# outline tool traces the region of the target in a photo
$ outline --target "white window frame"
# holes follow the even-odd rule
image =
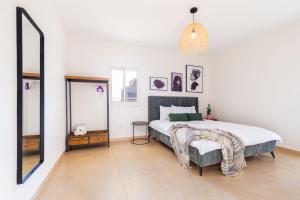
[[[112,76],[112,70],[122,70],[123,72],[123,88],[126,88],[124,87],[126,84],[126,76],[124,72],[129,71],[135,71],[136,73],[137,88],[137,92],[136,101],[132,102],[128,101],[125,101],[125,89],[123,90],[124,92],[124,99],[123,101],[119,101],[113,100],[112,96],[111,96],[111,100],[113,104],[131,105],[135,105],[139,104],[140,94],[140,92],[139,87],[140,89],[139,82],[139,70],[135,68],[123,67],[111,67],[110,71],[111,75],[111,80],[114,78]],[[112,95],[112,84],[112,80],[111,83],[111,93]]]

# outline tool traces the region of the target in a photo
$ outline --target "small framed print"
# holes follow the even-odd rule
[[[160,77],[150,77],[150,90],[168,91],[168,78]]]
[[[186,65],[186,92],[199,93],[203,93],[203,68],[202,66]]]
[[[183,74],[181,73],[172,72],[171,75],[171,91],[183,92],[182,91],[182,84]]]

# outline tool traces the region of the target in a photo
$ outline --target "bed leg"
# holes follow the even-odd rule
[[[199,174],[201,177],[202,175],[202,167],[198,166]]]
[[[275,155],[273,151],[270,152],[273,158],[274,159],[275,159]]]

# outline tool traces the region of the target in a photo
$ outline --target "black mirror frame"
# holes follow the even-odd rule
[[[21,184],[25,182],[37,169],[44,161],[44,35],[40,28],[37,25],[26,11],[24,8],[18,7],[16,9],[16,25],[17,43],[17,184]],[[40,36],[40,162],[23,178],[22,166],[23,162],[22,158],[23,154],[23,122],[22,124],[23,118],[23,104],[22,106],[23,98],[23,56],[22,33],[22,17],[25,16],[29,20],[32,25],[38,32]]]

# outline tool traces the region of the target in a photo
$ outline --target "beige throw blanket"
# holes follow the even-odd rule
[[[168,130],[170,135],[170,139],[171,143],[176,155],[179,162],[183,168],[188,168],[190,160],[189,157],[189,146],[192,141],[201,140],[208,140],[216,142],[221,144],[221,148],[223,159],[221,163],[221,167],[222,173],[226,176],[237,176],[241,174],[242,168],[246,166],[244,155],[244,151],[245,147],[243,141],[238,137],[232,133],[216,129],[203,129],[191,127],[189,125],[180,124],[174,125]]]

